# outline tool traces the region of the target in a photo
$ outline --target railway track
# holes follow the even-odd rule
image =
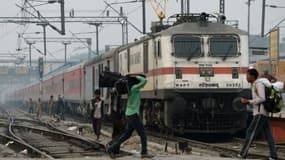
[[[17,136],[24,141],[32,141],[35,139],[29,139],[31,138],[26,135],[31,133],[37,135],[41,135],[37,139],[41,139],[41,136],[45,137],[44,139],[50,139],[50,137],[54,138],[59,143],[61,139],[66,143],[70,138],[63,137],[58,135],[66,135],[70,136],[74,138],[74,135],[71,135],[64,130],[55,127],[52,123],[39,121],[30,119],[24,119],[20,118],[14,120],[14,128],[16,136]],[[207,151],[218,153],[219,156],[224,157],[236,157],[242,146],[244,140],[236,138],[231,139],[231,141],[210,143],[194,140],[186,138],[168,135],[161,134],[154,132],[148,132],[148,135],[162,139],[165,141],[170,141],[178,143],[187,143],[190,147],[194,148],[198,148]],[[255,142],[251,148],[249,154],[249,158],[268,159],[268,147],[266,143],[260,142]],[[88,147],[82,150],[86,151],[76,151],[79,153],[75,153],[73,149],[68,149],[64,150],[60,153],[54,153],[47,150],[44,150],[45,153],[50,153],[52,158],[65,158],[66,155],[72,155],[70,154],[79,155],[87,155],[90,153]],[[285,147],[281,145],[277,145],[278,154],[280,160],[285,160]],[[77,145],[79,140],[88,141],[91,143],[95,143],[83,137],[80,138],[76,137]],[[33,145],[42,150],[45,148],[52,148],[52,146],[43,147],[33,144]],[[71,140],[71,144],[74,145],[74,140]],[[53,143],[53,141],[45,143],[48,144]],[[66,146],[70,145],[70,143],[68,144],[63,144]],[[96,156],[96,153],[92,152],[95,156]],[[43,142],[37,142],[40,144]],[[31,137],[36,137],[35,135]]]
[[[101,156],[105,154],[104,146],[99,144],[84,140],[75,136],[59,132],[53,131],[43,126],[40,127],[36,126],[37,127],[16,124],[12,121],[9,126],[9,131],[12,136],[22,141],[27,143],[41,151],[45,152],[49,157],[56,158],[71,158],[89,156]]]
[[[207,150],[219,153],[219,156],[224,157],[228,157],[235,158],[236,156],[240,151],[243,143],[242,139],[233,138],[231,141],[227,142],[214,143],[210,143],[194,140],[186,138],[169,135],[162,134],[148,131],[147,134],[158,138],[162,138],[169,141],[176,142],[177,144],[182,143],[187,144],[191,147],[198,148],[205,150]],[[254,143],[250,149],[248,156],[248,158],[267,159],[268,159],[268,153],[269,155],[268,147],[266,144],[262,143]],[[285,147],[283,146],[277,146],[278,156],[279,156],[278,160],[285,160]]]
[[[8,148],[12,149],[17,155],[20,154],[25,154],[24,158],[25,157],[28,155],[33,158],[53,158],[48,156],[48,155],[34,147],[30,145],[11,136],[10,137],[8,126],[9,126],[10,114],[9,112],[2,108],[0,108],[1,113],[0,118],[0,140],[1,144],[2,144]]]
[[[35,120],[28,118],[21,118],[15,119],[16,116],[11,114],[2,108],[1,123],[3,130],[1,129],[2,133],[0,135],[4,139],[14,141],[27,150],[28,154],[32,157],[42,157],[51,159],[62,158],[78,158],[86,156],[93,157],[106,155],[104,147],[102,144],[96,143],[78,136],[74,135],[61,131],[56,131],[54,126],[53,128],[51,124],[37,120]],[[5,120],[6,117],[9,120]],[[6,128],[7,131],[3,131]],[[3,134],[7,132],[7,135]]]
[[[208,142],[186,138],[179,136],[170,135],[162,134],[148,130],[147,132],[148,136],[152,136],[152,140],[155,142],[166,146],[166,142],[169,147],[169,142],[171,143],[175,143],[175,147],[177,147],[178,148],[173,148],[177,151],[179,146],[179,142],[181,145],[186,144],[192,148],[196,148],[201,149],[199,152],[203,153],[217,156],[216,153],[218,153],[218,156],[222,157],[236,158],[237,155],[240,151],[242,147],[244,140],[239,138],[230,138],[232,139],[226,141],[222,140],[214,142]],[[248,154],[248,158],[261,159],[268,159],[269,151],[268,146],[267,144],[263,142],[255,141],[252,145]],[[281,160],[285,160],[285,146],[283,145],[276,145],[276,147],[278,154],[278,159]],[[107,123],[108,124],[103,124],[107,127],[109,127],[112,125]],[[151,139],[151,137],[147,138]]]
[[[5,134],[0,133],[0,139],[2,144],[3,144],[14,151],[18,156],[19,154],[24,155],[24,156],[26,159],[28,154],[30,158],[52,158],[50,157],[44,153],[38,150],[32,146],[23,142],[20,141],[12,137]]]

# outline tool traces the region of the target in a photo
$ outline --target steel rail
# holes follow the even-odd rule
[[[24,144],[28,146],[30,147],[28,148],[31,148],[35,151],[41,154],[43,157],[51,159],[56,159],[50,155],[46,154],[48,153],[43,152],[29,144],[19,137],[15,135],[12,129],[12,126],[14,122],[14,119],[12,118],[10,119],[9,128],[9,134],[11,134],[11,136],[20,141]]]
[[[176,142],[185,142],[189,143],[192,147],[195,147],[203,149],[207,149],[215,151],[217,151],[221,156],[226,157],[236,157],[236,155],[241,151],[238,149],[227,147],[227,145],[220,145],[203,142],[195,140],[191,140],[191,139],[174,136],[162,134],[151,132],[148,131],[147,134],[152,136],[162,138]],[[248,153],[248,157],[253,158],[260,158],[265,159],[263,158],[268,158],[268,154],[266,153]],[[285,160],[285,157],[278,157],[279,160]],[[227,144],[230,145],[230,143]]]
[[[14,144],[10,144],[9,147],[10,148],[12,148],[14,150],[15,147],[20,148],[18,147],[25,149],[29,150],[28,151],[28,153],[32,154],[34,156],[32,157],[43,158],[43,156],[42,152],[40,152],[34,148],[27,144],[14,138],[0,133],[0,137],[3,139],[4,139],[9,143],[11,140],[13,143]],[[48,158],[47,156],[46,158]]]

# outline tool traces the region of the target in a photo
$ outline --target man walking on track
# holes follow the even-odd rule
[[[100,141],[101,127],[102,120],[103,116],[103,110],[104,102],[100,97],[100,90],[96,89],[94,95],[95,95],[93,99],[91,101],[92,110],[91,111],[91,116],[93,128],[95,135],[96,133],[97,139],[95,140]]]
[[[29,107],[29,113],[32,114],[34,113],[34,103],[32,99],[33,98],[29,98],[29,105],[28,103]]]
[[[38,120],[41,116],[42,112],[42,103],[40,98],[38,98],[38,100],[36,104],[36,117]]]
[[[59,96],[58,94],[57,107],[57,111],[58,117],[57,118],[61,120],[64,120],[64,114],[65,108],[63,99],[60,94]]]
[[[53,99],[53,94],[52,96],[51,94],[50,99],[48,103],[48,113],[51,118],[53,114],[54,114],[53,111],[54,102]]]
[[[242,98],[241,97],[241,102],[245,104],[249,104],[253,105],[253,119],[248,129],[247,130],[245,141],[242,149],[238,157],[242,158],[246,158],[247,154],[252,143],[255,137],[259,132],[260,134],[261,128],[264,132],[264,134],[270,150],[270,155],[269,160],[273,160],[277,159],[277,155],[276,151],[275,144],[272,134],[271,129],[269,122],[268,116],[269,114],[265,109],[262,103],[266,100],[265,95],[265,88],[264,84],[257,79],[259,75],[256,69],[249,69],[247,72],[247,81],[252,84],[252,99],[250,100]]]
[[[154,156],[149,155],[147,151],[147,139],[144,127],[140,119],[140,89],[141,89],[146,85],[147,81],[145,77],[138,75],[130,75],[129,78],[128,86],[129,90],[127,103],[126,112],[125,112],[127,123],[127,127],[126,131],[122,133],[123,134],[117,138],[110,146],[108,149],[108,146],[106,147],[108,152],[113,159],[114,155],[114,152],[119,149],[121,144],[129,138],[130,138],[134,130],[136,130],[141,139],[141,147],[142,145],[141,156],[143,158],[150,158]]]

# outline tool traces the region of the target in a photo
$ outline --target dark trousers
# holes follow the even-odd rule
[[[125,128],[125,126],[124,113],[120,113],[113,111],[111,115],[112,123],[113,130],[112,135],[112,139],[114,140],[120,136],[123,132]]]
[[[31,113],[32,115],[33,111],[33,107],[29,107],[29,113]]]
[[[94,117],[92,121],[94,133],[98,136],[100,135],[101,125],[101,119],[99,118],[100,119],[95,118]]]
[[[147,139],[146,135],[145,130],[142,123],[137,114],[129,116],[126,117],[127,122],[127,126],[125,131],[124,131],[120,137],[115,140],[114,141],[110,146],[108,150],[110,152],[114,152],[117,150],[119,150],[121,144],[129,138],[130,138],[134,130],[136,130],[141,139],[142,148],[141,153],[142,154],[146,154],[147,152]]]
[[[277,155],[276,151],[275,144],[272,134],[269,122],[268,117],[263,115],[258,115],[254,116],[247,131],[246,135],[245,142],[241,151],[240,154],[242,157],[246,158],[247,154],[249,150],[250,146],[258,133],[260,133],[261,130],[263,130],[267,142],[270,150],[270,157],[276,159],[277,159]]]

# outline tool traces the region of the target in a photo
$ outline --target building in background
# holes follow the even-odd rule
[[[266,70],[271,72],[271,68],[270,66],[272,65],[274,76],[275,76],[280,80],[284,80],[285,78],[285,38],[281,39],[280,38],[279,49],[279,58],[278,56],[279,61],[277,65],[277,61],[272,61],[272,64],[270,64],[270,54],[269,56],[270,48],[270,38],[268,37],[263,37],[255,35],[251,35],[250,40],[250,46],[249,53],[250,51],[249,58],[250,64],[251,64],[261,73]]]

